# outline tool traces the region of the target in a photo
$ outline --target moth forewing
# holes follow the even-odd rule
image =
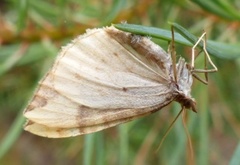
[[[171,54],[166,53],[162,48],[154,43],[148,38],[121,31],[112,26],[104,28],[88,30],[87,33],[78,37],[61,50],[53,66],[41,81],[32,99],[23,114],[28,120],[25,126],[25,130],[40,136],[55,138],[67,137],[90,133],[102,130],[149,114],[157,111],[173,101],[177,101],[184,107],[196,111],[196,104],[194,100],[191,96],[192,76],[192,70],[188,68],[187,64],[183,58],[180,58],[177,64],[172,62]]]
[[[165,106],[175,99],[176,84],[172,83],[171,58],[163,49],[145,37],[137,36],[118,30],[113,27],[89,30],[88,29],[87,33],[76,38],[73,42],[62,49],[52,67],[40,83],[33,98],[24,112],[24,116],[28,119],[24,129],[41,136],[59,138],[79,135],[99,131],[131,120],[154,112]]]

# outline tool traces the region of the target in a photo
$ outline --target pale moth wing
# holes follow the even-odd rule
[[[41,81],[32,99],[24,112],[24,116],[28,119],[24,129],[34,134],[45,137],[58,138],[67,137],[90,133],[98,131],[141,117],[159,110],[174,100],[179,102],[183,107],[195,109],[195,100],[190,96],[192,81],[192,77],[191,73],[187,68],[186,63],[183,58],[180,58],[177,65],[177,73],[178,81],[174,82],[171,56],[167,53],[159,46],[154,43],[148,38],[121,31],[112,26],[110,27],[88,30],[87,33],[78,37],[61,50],[53,66]]]

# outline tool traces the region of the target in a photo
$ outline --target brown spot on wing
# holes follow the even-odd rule
[[[160,56],[156,55],[156,52],[152,50],[152,48],[153,45],[158,46],[155,44],[146,37],[141,36],[139,35],[135,35],[127,32],[119,31],[121,30],[110,28],[112,29],[106,29],[107,34],[111,37],[113,38],[120,43],[124,43],[124,45],[130,45],[135,51],[144,56],[145,56],[145,58],[156,63],[162,68],[166,69],[165,66],[165,62],[167,61],[163,61],[163,59],[159,58]],[[158,52],[158,54],[162,54],[165,53],[166,55],[166,52]]]
[[[112,53],[117,57],[119,56],[117,52]]]
[[[125,87],[124,87],[121,89],[125,92],[127,92],[128,89]]]
[[[29,106],[27,108],[28,111],[30,111],[37,107],[42,107],[46,105],[47,103],[47,99],[43,97],[36,94],[33,98],[31,104],[29,104]]]
[[[29,111],[30,111],[36,108],[43,107],[48,104],[48,99],[50,99],[54,97],[59,94],[54,88],[47,85],[42,82],[48,78],[49,77],[45,77],[45,79],[41,82],[32,99],[30,103],[24,111],[24,112]],[[50,75],[49,73],[46,75]]]

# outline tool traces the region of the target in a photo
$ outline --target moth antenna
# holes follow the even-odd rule
[[[174,28],[175,27],[171,26],[172,39],[170,45],[171,43],[170,52],[172,60],[172,64],[174,77],[176,84],[177,82],[177,75],[176,62],[176,58],[175,43],[174,32]]]
[[[195,159],[193,147],[191,139],[191,137],[187,128],[186,119],[186,111],[185,107],[183,107],[182,118],[184,129],[187,136],[188,145],[190,154],[190,157],[187,158],[189,158],[188,160],[188,164],[195,164]]]
[[[199,38],[195,44],[192,48],[191,66],[191,68],[190,68],[192,73],[204,73],[205,77],[205,80],[202,79],[195,74],[193,74],[194,77],[205,84],[208,84],[208,73],[214,72],[218,71],[217,67],[215,65],[212,61],[209,54],[208,53],[207,49],[206,48],[206,40],[207,42],[206,36],[206,32],[204,32]],[[195,63],[195,59],[197,58],[199,54],[195,55],[195,50],[197,46],[202,40],[203,44],[204,60],[204,69],[196,69],[194,68]],[[208,69],[207,67],[208,61],[210,64],[213,68],[214,69]]]
[[[158,152],[163,142],[166,138],[172,128],[176,121],[179,117],[183,111],[185,109],[183,108],[182,108],[175,118],[171,123],[166,132],[165,132],[163,137],[162,140],[161,140],[159,145],[155,152],[156,154]]]

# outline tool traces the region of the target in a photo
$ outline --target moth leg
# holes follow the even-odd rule
[[[191,66],[190,66],[192,74],[194,77],[205,84],[208,84],[208,73],[215,72],[218,70],[214,63],[212,61],[209,54],[208,53],[206,47],[206,32],[204,32],[192,48],[192,53]],[[196,69],[194,68],[195,60],[201,52],[201,50],[196,56],[195,54],[195,50],[198,45],[202,40],[203,44],[204,60],[204,69]],[[196,74],[194,73],[204,73],[205,77],[205,80],[201,78]],[[208,63],[209,62],[212,67],[212,69],[208,69],[207,65]]]
[[[175,27],[171,26],[172,39],[170,43],[170,47],[169,47],[168,51],[171,55],[173,71],[174,79],[177,84],[177,75],[176,62],[176,58],[175,43],[174,32],[174,28]]]

